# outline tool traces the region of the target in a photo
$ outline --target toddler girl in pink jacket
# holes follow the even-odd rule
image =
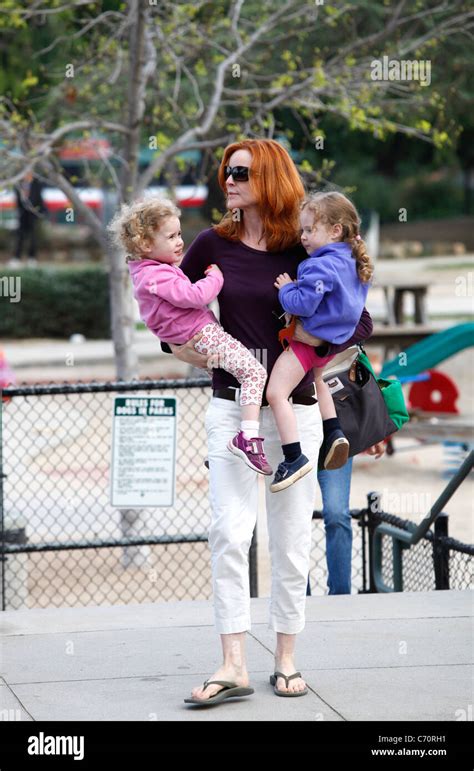
[[[249,467],[261,474],[269,475],[273,473],[263,451],[263,438],[257,436],[261,402],[267,376],[266,370],[242,343],[226,333],[207,305],[217,297],[223,285],[223,275],[217,265],[210,265],[205,272],[205,277],[193,284],[180,268],[184,247],[179,218],[180,210],[168,199],[149,198],[123,207],[108,226],[116,242],[128,252],[126,259],[132,280],[134,295],[139,305],[141,317],[149,329],[162,341],[175,344],[184,344],[200,331],[203,336],[193,347],[202,354],[214,354],[209,360],[211,366],[222,368],[234,376],[240,384],[241,429],[228,446],[231,451],[243,459]]]

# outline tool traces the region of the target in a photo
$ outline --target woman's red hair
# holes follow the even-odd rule
[[[218,179],[221,189],[226,192],[224,169],[233,153],[239,150],[248,150],[252,156],[252,162],[249,183],[256,199],[268,251],[280,251],[299,243],[300,227],[299,218],[301,202],[305,195],[305,189],[294,163],[285,148],[275,141],[267,139],[247,139],[229,145],[225,148],[218,174]],[[229,240],[240,240],[244,231],[243,217],[234,220],[230,210],[214,228],[219,235]]]

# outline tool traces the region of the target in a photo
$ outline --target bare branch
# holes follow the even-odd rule
[[[72,39],[78,39],[87,33],[94,27],[103,22],[108,17],[124,19],[123,14],[115,11],[107,11],[92,19],[91,18],[85,26],[72,35],[60,36],[54,40],[51,44],[33,54],[33,58],[37,58],[51,51],[61,42],[67,42]]]

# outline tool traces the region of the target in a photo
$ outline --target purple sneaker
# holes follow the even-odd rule
[[[227,448],[235,455],[240,456],[249,467],[260,474],[267,475],[271,475],[273,471],[266,458],[263,449],[263,438],[256,437],[249,440],[245,438],[242,431],[239,431],[237,435],[232,438],[228,443]]]

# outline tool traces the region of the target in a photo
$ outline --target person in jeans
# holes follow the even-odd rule
[[[224,285],[219,297],[219,320],[225,331],[261,357],[269,375],[281,349],[278,335],[282,311],[274,281],[283,271],[296,278],[297,266],[307,255],[299,240],[299,206],[305,194],[301,179],[287,151],[274,140],[251,139],[235,143],[225,148],[219,172],[219,183],[226,196],[228,212],[217,226],[205,230],[197,236],[184,257],[181,268],[193,283],[199,279],[208,264],[217,264],[224,276]],[[257,476],[226,449],[239,424],[240,412],[237,380],[217,367],[213,370],[212,395],[205,417],[208,445],[211,522],[209,530],[215,620],[223,651],[223,665],[203,684],[194,688],[189,702],[200,705],[219,702],[228,696],[242,696],[251,693],[245,655],[245,633],[251,629],[248,554],[256,521],[258,498]],[[306,683],[294,665],[295,636],[304,629],[306,592],[311,544],[312,516],[315,495],[316,475],[308,474],[298,483],[275,495],[269,493],[270,479],[266,476],[266,502],[272,574],[269,627],[276,633],[275,670],[271,677],[277,695],[292,696],[307,694]],[[316,403],[313,376],[309,371],[290,395],[297,419],[299,432],[311,459],[317,461],[322,438],[321,417]],[[261,412],[261,422],[269,464],[278,462],[281,449],[277,428],[264,394]],[[198,333],[183,346],[162,344],[163,350],[170,350],[182,361],[204,369],[208,358],[194,349],[200,337]],[[353,337],[342,347],[330,346],[331,354],[365,338],[369,316],[365,308]]]
[[[328,595],[351,594],[352,544],[352,521],[349,504],[352,472],[353,458],[349,458],[345,465],[339,469],[318,471],[317,478],[321,492],[323,507],[322,513],[325,528]],[[385,452],[385,444],[381,441],[364,452],[379,459]],[[311,594],[309,580],[307,594]]]

